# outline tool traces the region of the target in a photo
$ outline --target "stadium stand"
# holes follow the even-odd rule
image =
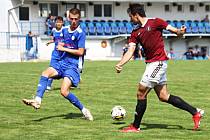
[[[131,23],[126,20],[115,20],[117,21],[109,20],[108,21],[102,20],[100,21],[96,20],[90,21],[92,20],[86,20],[80,22],[81,27],[87,32],[87,35],[99,35],[97,36],[104,35],[116,35],[125,34],[129,34],[132,32],[133,28],[133,27],[132,23]],[[206,34],[210,33],[210,26],[208,22],[198,21],[192,21],[190,20],[186,21],[182,20],[178,21],[179,20],[172,20],[174,21],[167,20],[168,23],[173,26],[179,28],[184,25],[187,27],[186,33],[189,34]],[[170,34],[170,32],[165,30],[164,30],[163,34]]]

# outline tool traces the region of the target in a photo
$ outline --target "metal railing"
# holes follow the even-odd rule
[[[18,48],[20,46],[21,42],[20,34],[17,32],[9,32],[11,33],[7,32],[0,32],[0,48],[8,48],[6,49],[14,48]]]
[[[25,35],[26,34],[30,31],[35,34],[42,35],[44,35],[47,31],[47,26],[46,28],[45,22],[41,21],[36,21],[32,22],[19,22],[19,26],[21,31],[21,34]]]
[[[9,50],[10,51],[14,54],[15,54],[14,51],[18,51],[21,55],[21,59],[22,61],[32,59],[37,59],[38,57],[38,37],[40,36],[33,36],[32,40],[33,40],[32,44],[32,48],[28,51],[27,49],[26,51],[26,35],[20,35],[19,33],[15,32],[9,32],[11,33],[5,32],[0,32],[0,48],[4,53],[8,53]],[[13,54],[8,54],[9,56]],[[7,49],[8,51],[6,51]]]

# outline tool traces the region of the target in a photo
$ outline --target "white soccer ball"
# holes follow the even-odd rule
[[[126,114],[126,110],[121,106],[115,106],[112,108],[111,115],[113,120],[119,120],[117,121],[122,120],[125,118]]]

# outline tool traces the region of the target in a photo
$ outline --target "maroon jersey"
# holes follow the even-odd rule
[[[169,24],[165,21],[161,19],[157,18],[150,18],[152,19],[148,19],[146,23],[138,28],[133,30],[129,39],[129,43],[133,43],[137,44],[140,43],[143,48],[143,50],[145,54],[145,62],[151,62],[168,60],[168,58],[166,52],[164,48],[164,42],[162,36],[162,31],[164,28],[165,30],[168,25]]]

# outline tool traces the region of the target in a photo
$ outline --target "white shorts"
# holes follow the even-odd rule
[[[140,82],[140,84],[146,87],[153,88],[157,85],[162,85],[166,84],[167,78],[166,79],[167,65],[167,61],[158,61],[154,62],[148,63],[147,62],[145,71]]]

